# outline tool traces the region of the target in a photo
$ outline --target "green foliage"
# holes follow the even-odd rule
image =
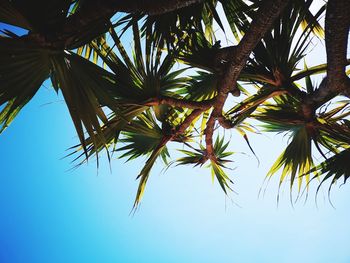
[[[68,18],[68,13],[73,1],[48,1],[35,0],[36,4],[23,1],[0,1],[0,17],[2,22],[25,28],[30,31],[24,38],[7,31],[0,35],[0,53],[1,57],[0,68],[1,72],[0,77],[0,105],[7,104],[0,114],[0,120],[1,130],[7,127],[27,102],[29,102],[46,79],[50,78],[56,91],[60,90],[64,97],[80,140],[86,153],[85,138],[85,129],[94,142],[98,136],[99,140],[103,140],[100,127],[101,123],[107,120],[100,106],[110,106],[113,99],[110,90],[111,84],[110,73],[66,49],[74,49],[95,38],[97,33],[105,30],[105,23],[96,22],[93,27],[87,25],[78,32],[63,34],[62,38],[56,39],[49,44],[45,44],[46,39],[42,35],[55,32],[63,28]],[[40,10],[45,10],[44,14]]]
[[[235,62],[224,56],[227,47],[224,39],[230,29],[235,39],[227,39],[229,43],[237,43],[248,33],[252,19],[256,18],[264,1],[226,0],[207,0],[163,14],[123,13],[116,22],[108,17],[83,17],[86,10],[93,11],[90,5],[95,1],[49,1],[37,0],[33,2],[15,0],[0,2],[0,21],[27,30],[24,36],[19,36],[8,30],[0,31],[0,132],[9,126],[23,107],[31,100],[44,81],[49,79],[55,91],[62,94],[81,143],[71,148],[77,166],[94,156],[98,157],[100,152],[105,150],[110,161],[113,153],[129,161],[139,158],[148,158],[137,177],[139,184],[134,204],[135,210],[140,202],[153,166],[159,158],[166,164],[202,166],[210,169],[213,180],[217,180],[226,195],[232,188],[232,182],[227,171],[233,152],[228,151],[229,143],[219,136],[212,142],[209,123],[214,120],[213,133],[217,133],[216,123],[239,132],[255,156],[246,132],[256,132],[254,120],[260,121],[265,132],[282,133],[290,136],[287,146],[267,173],[268,178],[281,171],[280,183],[290,180],[290,192],[296,184],[299,193],[303,184],[308,187],[313,178],[322,178],[321,184],[331,178],[331,186],[342,177],[346,183],[350,173],[350,167],[346,162],[349,158],[350,133],[348,101],[333,100],[313,108],[308,108],[307,99],[313,96],[321,86],[313,83],[313,75],[326,73],[327,64],[308,66],[307,53],[312,48],[314,35],[321,39],[324,33],[318,21],[324,14],[325,4],[313,15],[310,10],[311,0],[301,0],[291,1],[272,27],[257,44],[239,75],[237,86],[243,94],[228,106],[214,110],[221,90],[219,84],[225,75],[226,67]],[[173,162],[168,144],[187,146],[179,151],[184,155]],[[71,21],[80,21],[80,28],[66,28]],[[323,160],[314,159],[318,153]],[[250,95],[247,90],[255,92]]]
[[[313,169],[320,173],[325,175],[320,184],[320,187],[326,180],[331,179],[331,180],[330,186],[329,191],[331,187],[334,184],[343,177],[343,183],[345,184],[348,179],[350,176],[350,166],[349,162],[350,154],[350,149],[346,149],[339,153],[326,160]]]
[[[1,55],[0,68],[1,73],[0,76],[0,105],[7,104],[0,114],[0,131],[2,131],[9,125],[19,112],[32,98],[38,90],[45,79],[48,78],[50,61],[49,52],[45,50],[37,48],[30,48],[26,47],[25,43],[20,42],[19,37],[15,36],[15,38],[0,38],[0,57]]]
[[[210,168],[212,176],[212,181],[216,177],[221,187],[226,194],[229,188],[231,191],[230,184],[232,182],[227,174],[222,168],[227,168],[226,164],[232,161],[226,158],[232,155],[234,153],[226,151],[230,142],[224,143],[224,137],[220,138],[218,135],[214,144],[214,153],[216,157],[214,160],[210,159],[206,154],[206,148],[201,144],[199,149],[191,147],[192,151],[184,150],[178,150],[186,156],[177,159],[176,161],[178,165],[186,165],[190,164],[196,166],[201,166],[205,164],[205,163],[209,161],[207,168]]]
[[[155,148],[160,144],[163,138],[163,133],[161,128],[158,124],[155,118],[152,114],[150,110],[140,115],[129,124],[124,127],[122,134],[124,135],[122,139],[118,140],[123,144],[127,145],[118,148],[117,151],[127,151],[119,157],[121,158],[128,157],[128,161],[134,159],[143,155],[150,155]],[[168,151],[165,146],[159,154],[163,159],[166,164],[167,162],[167,157],[170,157]]]

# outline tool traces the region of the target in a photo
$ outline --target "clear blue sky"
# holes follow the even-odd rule
[[[312,190],[307,204],[300,202],[292,209],[286,187],[280,205],[276,208],[277,177],[270,182],[265,198],[256,197],[266,173],[288,139],[272,135],[251,136],[251,141],[261,161],[260,167],[252,156],[237,153],[234,157],[236,170],[229,172],[238,195],[232,194],[226,199],[217,183],[212,184],[208,171],[186,167],[175,167],[162,174],[160,165],[152,172],[141,207],[134,216],[129,216],[138,183],[135,179],[145,159],[125,164],[120,160],[113,160],[111,174],[107,163],[101,165],[98,174],[93,162],[76,170],[68,171],[72,166],[69,159],[59,159],[67,153],[66,149],[78,142],[62,97],[55,94],[48,81],[10,127],[0,137],[1,172],[0,177],[0,263],[118,262],[159,263],[167,262],[202,263],[229,262],[250,263],[256,262],[281,263],[303,262],[312,263],[350,263],[350,254],[348,246],[350,242],[349,209],[350,184],[333,190],[332,199],[336,209],[330,206],[325,195],[320,193],[316,209]],[[247,147],[235,134],[227,134],[227,138],[231,138],[233,151],[249,153]]]

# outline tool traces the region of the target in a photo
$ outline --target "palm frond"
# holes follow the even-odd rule
[[[141,25],[141,32],[142,36],[146,35],[150,35],[149,32],[152,32],[152,36],[156,43],[167,47],[169,51],[176,49],[181,46],[180,41],[186,41],[187,37],[191,37],[193,30],[202,32],[209,40],[214,41],[215,36],[213,33],[213,20],[223,29],[223,25],[216,9],[217,0],[206,0],[165,14],[155,15],[142,15],[140,14],[126,15],[115,24],[122,28],[122,32],[124,32],[131,27],[134,22],[139,22]]]
[[[186,86],[181,87],[181,89],[176,90],[176,93],[180,95],[184,96],[184,98],[188,100],[199,101],[207,100],[211,99],[216,96],[217,92],[216,86],[217,82],[217,78],[216,74],[208,73],[203,71],[199,71],[198,70],[197,75],[192,76],[192,78],[188,79],[187,84]]]
[[[226,17],[230,26],[232,32],[236,40],[239,41],[246,31],[248,29],[249,21],[253,16],[257,5],[256,3],[249,5],[243,0],[220,0]]]
[[[116,108],[117,104],[114,100],[114,85],[112,81],[113,75],[92,63],[73,53],[65,52],[66,53],[52,55],[50,59],[51,61],[53,73],[51,77],[52,83],[56,90],[61,90],[76,129],[80,141],[83,147],[85,152],[87,151],[85,143],[85,129],[94,143],[97,143],[96,138],[99,140],[104,140],[100,121],[106,122],[107,118],[101,109],[102,106],[107,106],[112,109]]]
[[[149,158],[147,160],[139,175],[138,174],[137,179],[141,179],[140,180],[139,184],[134,203],[133,208],[133,209],[137,209],[138,206],[143,196],[147,181],[149,177],[152,168],[155,162],[160,155],[163,150],[165,146],[164,141],[162,141],[153,151]]]
[[[306,182],[306,186],[309,182],[310,178],[310,171],[313,167],[312,150],[311,146],[312,138],[308,133],[305,127],[294,128],[296,131],[292,134],[292,138],[290,142],[285,150],[279,157],[273,165],[267,174],[267,178],[271,176],[277,172],[282,168],[282,173],[280,177],[280,186],[287,176],[290,176],[290,188],[291,192],[296,178],[298,179],[298,192],[300,191],[304,177]]]
[[[128,157],[127,161],[134,159],[143,155],[150,155],[155,148],[159,145],[162,140],[164,136],[162,128],[158,125],[156,120],[151,111],[149,110],[139,115],[124,128],[122,132],[123,137],[118,141],[122,144],[126,144],[127,145],[117,148],[117,151],[126,151],[118,158],[123,158]],[[165,146],[160,154],[165,161],[168,154]]]
[[[186,156],[181,157],[176,160],[177,165],[188,165],[188,164],[196,166],[201,166],[205,164],[209,159],[209,164],[208,166],[211,170],[212,178],[216,177],[225,194],[227,194],[227,190],[232,190],[230,186],[231,181],[226,173],[222,168],[227,168],[226,164],[233,161],[226,159],[234,153],[232,152],[228,152],[227,149],[229,142],[224,143],[224,137],[220,138],[219,136],[215,139],[214,148],[215,159],[210,159],[206,155],[206,150],[204,146],[200,145],[199,144],[200,148],[189,147],[192,149],[191,151],[187,150],[178,150]]]
[[[28,30],[32,29],[32,27],[30,23],[26,18],[14,5],[9,2],[11,1],[1,1],[0,4],[0,21],[4,23],[20,27]]]
[[[297,71],[291,78],[292,81],[296,81],[308,76],[325,73],[327,69],[327,64],[325,63],[323,64],[322,64],[310,67],[304,67],[304,69],[302,70]],[[347,65],[350,65],[350,59],[347,59]]]
[[[32,47],[27,47],[25,43],[18,38],[17,39],[0,37],[0,55],[1,59],[0,64],[0,105],[7,104],[0,114],[0,131],[3,131],[13,120],[20,111],[32,98],[38,90],[45,79],[47,79],[49,75],[50,69],[49,51],[40,48]]]
[[[146,111],[148,107],[131,105],[127,105],[119,108],[118,113],[112,113],[108,120],[101,128],[103,136],[95,138],[90,137],[85,139],[84,144],[86,145],[87,155],[88,158],[99,153],[104,149],[107,151],[107,155],[109,156],[109,150],[112,154],[116,150],[117,144],[121,133],[131,122],[135,117],[140,115],[142,112]],[[84,152],[80,153],[83,149],[82,144],[79,144],[70,148],[74,150],[67,155],[70,156],[79,153],[72,162],[76,161],[84,156]],[[77,166],[83,164],[87,160],[86,158],[79,162]]]
[[[314,16],[309,9],[305,11],[305,15],[303,20],[301,24],[302,29],[305,30],[309,28],[310,28],[313,33],[313,34],[322,39],[324,38],[324,34],[325,34],[323,27],[320,25],[319,20],[319,19],[325,11],[326,9],[326,3],[324,3],[316,13]],[[300,0],[299,3],[303,4],[304,1],[302,1]]]
[[[221,46],[220,41],[212,42],[207,40],[203,32],[199,31],[193,30],[193,33],[185,39],[181,40],[180,44],[184,47],[179,49],[175,54],[176,58],[181,62],[189,65],[192,67],[196,67],[213,73],[218,71],[217,65],[215,64],[215,60],[216,56],[219,51]]]
[[[172,91],[180,88],[184,86],[187,79],[179,76],[184,70],[184,69],[172,71],[173,65],[175,63],[170,55],[161,56],[161,51],[163,47],[152,38],[152,35],[148,35],[146,38],[142,38],[136,21],[133,21],[132,26],[134,52],[131,58],[127,53],[123,44],[120,38],[117,34],[114,29],[110,29],[110,33],[114,42],[115,50],[108,45],[105,40],[101,40],[100,46],[96,43],[91,43],[92,47],[98,54],[102,60],[115,74],[115,80],[119,97],[134,102],[141,102],[163,95],[174,95]]]
[[[291,77],[297,69],[297,65],[305,55],[311,40],[310,35],[312,31],[318,24],[310,22],[303,31],[299,33],[299,29],[301,25],[306,18],[308,13],[308,9],[312,1],[292,1],[284,11],[280,18],[275,22],[273,30],[265,35],[253,51],[254,57],[249,62],[243,71],[242,78],[258,82],[264,84],[270,84],[276,86],[282,86],[287,83],[291,83]],[[319,13],[313,18],[317,20],[322,13]],[[321,70],[314,68],[311,72],[315,73]]]
[[[350,149],[346,149],[341,152],[334,155],[315,167],[312,171],[320,174],[320,178],[324,174],[323,179],[322,179],[318,188],[319,191],[320,187],[327,180],[331,179],[329,190],[331,190],[332,185],[333,185],[342,178],[343,178],[343,184],[345,184],[350,176]]]

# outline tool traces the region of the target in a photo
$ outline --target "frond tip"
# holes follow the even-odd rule
[[[209,160],[209,165],[205,166],[211,170],[212,179],[213,183],[215,178],[216,178],[225,194],[228,194],[227,190],[232,190],[230,184],[233,184],[232,180],[230,179],[228,175],[224,170],[224,168],[228,169],[226,166],[227,163],[232,162],[232,161],[226,158],[234,153],[226,151],[230,142],[224,143],[224,137],[220,138],[218,135],[214,144],[214,152],[215,158],[211,159],[208,158],[205,147],[201,145],[199,149],[191,146],[192,151],[186,150],[178,150],[185,155],[175,161],[180,165],[184,165],[191,164],[195,166],[203,166]]]
[[[165,146],[166,142],[167,144],[167,139],[164,138],[160,143],[153,151],[151,155],[146,162],[145,165],[136,179],[140,179],[140,180],[139,184],[134,203],[133,208],[136,212],[137,207],[138,207],[143,196],[146,184],[150,174],[150,172],[155,163],[155,162],[160,155]]]
[[[324,176],[319,186],[317,191],[319,190],[321,185],[326,181],[332,177],[329,189],[330,192],[332,186],[333,185],[339,180],[343,177],[343,184],[345,184],[350,176],[350,149],[348,148],[339,153],[334,155],[317,166],[311,171],[313,171],[317,172]]]

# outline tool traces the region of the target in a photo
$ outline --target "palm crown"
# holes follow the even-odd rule
[[[147,155],[146,164],[137,177],[140,181],[134,207],[139,204],[154,163],[159,157],[167,164],[208,166],[226,194],[232,187],[227,168],[232,152],[227,151],[229,143],[219,136],[216,128],[237,129],[253,152],[246,133],[257,131],[250,122],[256,120],[263,123],[264,131],[288,133],[291,137],[288,145],[266,176],[271,176],[281,169],[280,184],[289,177],[291,190],[297,181],[298,192],[303,184],[307,187],[312,179],[323,176],[322,183],[331,177],[331,185],[343,176],[344,182],[350,176],[350,168],[348,164],[350,136],[348,101],[330,100],[339,95],[348,95],[349,80],[344,69],[349,62],[339,40],[331,37],[335,34],[341,36],[348,32],[350,21],[344,10],[350,3],[346,1],[330,1],[313,14],[310,10],[311,0],[288,1],[259,1],[225,0],[185,1],[177,7],[170,0],[147,6],[108,2],[101,4],[90,1],[38,1],[34,4],[23,1],[0,1],[0,21],[23,28],[28,32],[20,36],[4,28],[0,37],[0,122],[2,131],[9,125],[20,111],[32,98],[45,80],[49,78],[55,91],[62,93],[81,143],[72,148],[78,164],[106,149],[109,159],[111,152],[121,152],[120,158],[130,160]],[[326,35],[327,64],[308,67],[305,61],[313,37],[322,40]],[[171,156],[167,145],[172,142],[183,145],[182,157],[169,163]],[[231,29],[233,46],[223,46],[217,34],[220,28],[226,35]],[[319,86],[312,85],[312,75],[326,73],[326,76]],[[233,105],[224,105],[230,93],[241,100]],[[312,157],[316,151],[325,159],[318,164]],[[326,31],[318,22],[326,11]],[[132,47],[123,39],[125,35],[132,35]],[[116,12],[124,12],[117,21],[111,18]],[[343,17],[344,21],[334,21],[332,14]],[[328,102],[333,106],[323,107]]]

